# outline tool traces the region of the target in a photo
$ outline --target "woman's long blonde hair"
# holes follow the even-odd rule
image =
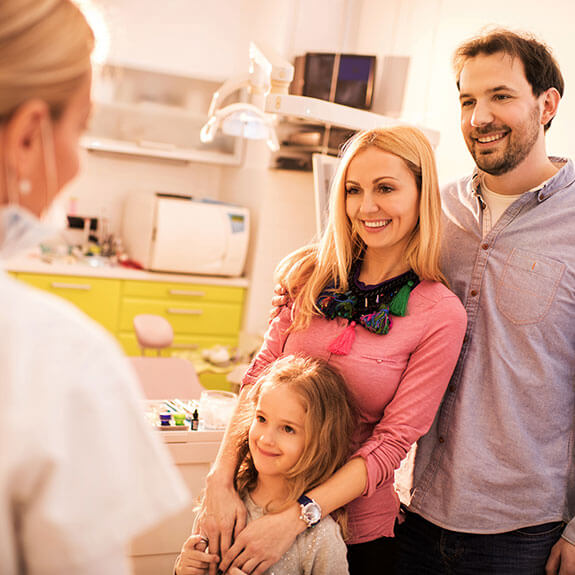
[[[257,473],[249,448],[249,429],[254,418],[257,404],[262,391],[286,386],[297,395],[305,411],[305,443],[302,455],[286,476],[289,488],[286,506],[296,500],[305,492],[321,484],[347,461],[352,449],[351,438],[357,419],[354,402],[340,373],[324,361],[301,355],[290,355],[277,360],[264,371],[249,393],[247,402],[243,403],[238,422],[233,431],[233,436],[238,455],[238,465],[235,477],[235,486],[240,496],[244,496],[253,490],[257,483]]]
[[[353,229],[346,213],[346,175],[350,162],[363,151],[373,147],[401,158],[415,177],[420,194],[419,203],[419,220],[409,239],[405,254],[408,265],[422,280],[438,281],[447,284],[439,266],[441,214],[441,203],[434,155],[430,143],[421,131],[411,126],[397,126],[360,132],[350,139],[344,149],[331,186],[328,223],[319,243],[306,246],[285,257],[276,270],[276,280],[286,287],[295,311],[292,329],[303,329],[307,327],[313,315],[317,314],[316,299],[326,286],[331,285],[340,290],[347,290],[349,272],[353,263],[361,254],[366,246]]]
[[[94,46],[94,35],[82,12],[71,0],[1,0],[0,5],[0,124],[4,123],[19,106],[30,99],[40,99],[47,103],[54,119],[58,118],[91,69],[90,57]]]

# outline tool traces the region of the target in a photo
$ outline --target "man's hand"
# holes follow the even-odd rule
[[[272,308],[269,313],[269,321],[271,322],[280,312],[282,307],[286,306],[289,302],[289,298],[286,289],[280,284],[276,284],[274,288],[274,295],[271,301],[273,307]]]
[[[236,537],[234,543],[223,557],[219,568],[224,572],[231,567],[236,567],[240,569],[247,575],[261,575],[279,560],[291,546],[299,533],[305,529],[305,523],[299,519],[299,506],[295,505],[279,513],[268,514],[248,524],[246,528]]]
[[[219,562],[219,556],[215,554],[205,552],[207,545],[205,538],[200,535],[191,535],[186,541],[183,546],[180,554],[177,559],[174,567],[176,575],[203,575],[208,572],[209,565],[214,564],[216,567]]]
[[[233,540],[245,528],[247,513],[245,507],[237,493],[231,486],[226,488],[219,485],[214,485],[207,482],[206,495],[197,519],[195,530],[204,535],[208,539],[210,553],[223,557],[228,552]],[[209,575],[216,575],[216,569],[217,565],[212,563],[209,567]]]
[[[575,575],[575,546],[561,537],[553,547],[547,562],[545,571],[546,575]]]

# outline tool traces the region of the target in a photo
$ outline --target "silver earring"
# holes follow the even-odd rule
[[[20,194],[25,196],[30,194],[31,190],[31,184],[30,180],[26,179],[23,179],[19,181],[19,188]]]

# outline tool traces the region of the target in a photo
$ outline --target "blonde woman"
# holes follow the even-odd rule
[[[323,359],[341,370],[359,411],[354,439],[358,447],[348,462],[328,480],[309,491],[300,503],[304,510],[311,499],[313,511],[322,517],[345,504],[349,518],[348,559],[351,573],[393,573],[395,549],[393,537],[399,503],[393,487],[394,472],[414,442],[430,428],[458,357],[466,326],[466,316],[460,301],[447,287],[438,265],[441,207],[433,152],[423,133],[409,126],[359,132],[346,147],[333,183],[328,226],[319,244],[307,247],[289,256],[279,267],[279,279],[287,287],[293,306],[283,309],[270,325],[263,346],[244,378],[244,389],[248,388],[271,361],[284,354],[303,352]],[[233,564],[248,573],[262,574],[312,522],[296,503],[278,515],[264,517],[245,526],[244,507],[233,488],[233,470],[238,457],[225,441],[209,478],[202,527],[210,542],[210,549],[223,552],[222,570]]]
[[[130,572],[125,547],[133,536],[186,504],[187,494],[167,455],[145,420],[137,383],[120,350],[107,333],[68,303],[26,286],[0,271],[0,570],[3,575],[117,575]],[[0,5],[0,260],[36,244],[48,231],[41,217],[59,191],[78,172],[79,140],[90,112],[91,54],[95,38],[82,13],[71,0],[1,0]]]
[[[349,392],[341,375],[324,361],[303,356],[284,356],[266,368],[250,391],[248,401],[244,402],[233,432],[234,446],[238,454],[238,465],[235,478],[237,492],[246,506],[250,521],[269,513],[276,513],[296,502],[303,493],[322,483],[348,460],[355,420]],[[345,516],[338,512],[339,527],[330,516],[323,517],[314,530],[301,533],[291,547],[272,568],[274,575],[348,575],[345,546],[340,527],[345,531]],[[184,545],[175,569],[176,575],[201,575],[207,572],[209,564],[218,562],[219,556],[204,552],[200,536],[192,535]]]

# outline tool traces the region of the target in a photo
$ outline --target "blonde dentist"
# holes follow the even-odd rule
[[[106,332],[69,304],[21,284],[0,270],[0,572],[4,575],[79,575],[122,574],[130,572],[124,547],[135,534],[183,507],[188,497],[166,452],[148,427],[143,416],[137,383],[121,352]],[[94,40],[92,31],[77,6],[70,0],[1,0],[0,5],[0,261],[42,240],[49,230],[40,218],[62,187],[76,175],[79,167],[78,143],[90,112],[91,56]]]

